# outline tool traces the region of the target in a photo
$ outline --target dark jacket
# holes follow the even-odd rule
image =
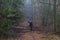
[[[31,23],[33,22],[29,22],[29,26],[32,31],[33,24]]]

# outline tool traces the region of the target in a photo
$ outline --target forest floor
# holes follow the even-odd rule
[[[28,32],[27,32],[20,36],[21,37],[14,38],[2,39],[0,39],[1,40],[60,40],[60,36],[52,34],[48,35],[43,34],[39,32],[34,31],[30,31]]]

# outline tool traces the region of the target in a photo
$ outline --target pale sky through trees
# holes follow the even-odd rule
[[[43,12],[47,10],[48,10],[49,3],[48,5],[49,1],[49,0],[44,0],[46,1],[42,0],[24,0],[24,4],[22,8],[22,10],[25,14],[27,19],[28,18],[31,18],[33,14],[37,17],[35,18],[39,18],[38,15],[42,16]],[[50,4],[54,4],[53,3],[53,1],[51,0],[50,1]],[[50,8],[52,11],[53,6],[51,5]],[[43,10],[43,8],[44,8],[44,9]]]

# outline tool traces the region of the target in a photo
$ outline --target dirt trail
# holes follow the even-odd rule
[[[60,36],[52,34],[51,35],[47,35],[37,32],[33,32],[29,31],[31,32],[27,32],[22,35],[22,37],[20,34],[20,36],[16,38],[12,38],[4,39],[5,38],[0,39],[1,40],[60,40]]]
[[[24,33],[26,34],[22,35],[21,40],[60,40],[60,37],[59,37],[55,35],[49,35],[49,36],[42,34],[35,32],[27,32],[29,33]]]

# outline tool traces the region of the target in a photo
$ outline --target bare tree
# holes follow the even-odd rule
[[[53,11],[54,12],[53,19],[53,28],[55,33],[56,31],[56,0],[54,0],[54,4]]]

